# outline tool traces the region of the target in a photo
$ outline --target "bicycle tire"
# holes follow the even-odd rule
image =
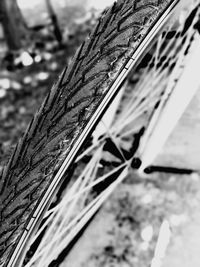
[[[19,266],[30,236],[35,230],[41,219],[44,212],[48,207],[51,199],[61,181],[61,175],[69,165],[86,137],[96,122],[103,113],[110,100],[116,92],[119,85],[128,73],[132,65],[137,61],[146,45],[150,42],[171,12],[181,0],[120,0],[111,7],[105,10],[91,34],[79,48],[69,66],[65,68],[63,72],[48,94],[40,108],[29,125],[24,135],[16,146],[8,163],[2,170],[0,182],[0,266]]]

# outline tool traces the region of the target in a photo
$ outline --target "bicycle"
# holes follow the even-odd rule
[[[66,204],[74,200],[76,195],[83,195],[88,190],[109,177],[111,181],[106,185],[103,192],[93,191],[94,199],[89,195],[84,195],[84,205],[89,199],[93,199],[69,224],[62,235],[74,224],[76,228],[67,236],[69,243],[77,233],[98,209],[113,190],[125,177],[129,168],[144,170],[149,164],[148,160],[143,160],[144,149],[147,145],[147,141],[158,121],[159,116],[174,88],[174,72],[176,68],[180,71],[181,59],[186,58],[198,33],[199,1],[193,1],[192,9],[181,31],[173,33],[179,40],[174,51],[170,50],[172,43],[167,42],[166,31],[158,38],[159,33],[182,4],[182,0],[142,1],[125,0],[116,2],[112,7],[105,10],[91,34],[78,50],[69,66],[65,68],[45,99],[41,107],[31,122],[25,134],[17,145],[7,165],[2,171],[0,183],[0,219],[1,223],[0,238],[0,266],[20,266],[24,259],[27,248],[33,235],[55,195],[59,193],[58,189],[64,181],[67,184],[75,183],[73,189],[67,193]],[[112,165],[116,168],[110,170],[96,181],[93,176],[98,172],[97,167],[85,170],[75,182],[70,177],[72,163],[84,158],[86,162],[91,161],[95,162],[94,167],[102,163],[99,157],[90,157],[90,153],[96,147],[96,156],[104,150],[111,150],[115,157]],[[96,135],[94,143],[83,148],[83,144],[95,127],[115,98],[120,110],[120,101],[127,103],[124,111],[116,115],[118,126],[115,134],[108,129],[108,135],[105,135],[105,129]],[[148,90],[141,91],[147,81],[139,76],[141,83],[136,86],[129,103],[126,97],[121,96],[127,86],[126,80],[133,74],[139,64],[146,64],[149,72],[160,64],[161,71]],[[143,53],[156,48],[163,38],[164,40],[162,44],[163,54],[169,53],[169,57],[159,59],[158,52],[154,58],[150,53],[142,60]],[[133,143],[131,148],[127,145],[121,147],[120,141],[116,141],[121,131],[127,142]],[[166,86],[166,78],[170,73],[171,81],[170,86]],[[157,91],[152,89],[163,79],[163,83]],[[47,221],[51,221],[53,217],[47,217],[52,214],[51,210],[46,214]],[[78,202],[76,200],[71,207],[70,216]],[[140,108],[133,117],[132,111],[139,106]],[[42,232],[46,226],[46,221],[39,231]],[[41,251],[38,258],[45,258]],[[52,226],[55,231],[57,220]],[[133,129],[133,122],[139,118]],[[109,122],[104,128],[111,127]],[[47,243],[49,239],[45,239],[43,245]],[[65,171],[70,174],[65,178]],[[116,107],[112,113],[116,114]],[[53,206],[54,211],[59,209]],[[126,117],[126,123],[124,119],[124,113]],[[143,72],[143,77],[147,74]]]

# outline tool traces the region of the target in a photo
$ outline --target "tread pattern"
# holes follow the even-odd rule
[[[90,35],[77,51],[70,65],[63,72],[48,94],[39,110],[30,123],[26,132],[17,145],[7,165],[3,169],[0,175],[0,267],[7,266],[10,257],[14,250],[19,239],[25,230],[27,224],[31,218],[34,211],[57,171],[61,165],[66,155],[89,120],[94,111],[108,91],[112,83],[116,78],[119,72],[133,53],[136,47],[147,32],[149,28],[163,11],[174,0],[119,0],[110,8],[104,11],[96,26]]]

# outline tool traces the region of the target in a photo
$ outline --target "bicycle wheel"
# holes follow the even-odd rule
[[[119,1],[105,11],[91,34],[78,50],[70,65],[64,70],[56,84],[52,88],[42,105],[30,124],[25,134],[19,142],[7,165],[2,171],[0,183],[0,212],[1,216],[0,249],[1,257],[0,266],[20,266],[30,238],[36,229],[63,179],[63,175],[74,159],[86,138],[108,107],[111,101],[116,95],[122,83],[130,71],[138,62],[144,52],[166,21],[169,16],[180,1],[176,0],[156,1],[130,1]]]

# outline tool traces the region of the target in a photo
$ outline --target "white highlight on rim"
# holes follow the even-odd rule
[[[172,14],[172,12],[180,1],[181,0],[175,0],[167,9],[160,18],[156,24],[147,35],[145,39],[142,42],[137,49],[134,54],[134,58],[131,58],[127,64],[128,68],[125,67],[121,72],[104,99],[94,114],[87,126],[82,133],[78,139],[75,146],[72,149],[66,158],[56,175],[53,182],[48,189],[45,194],[42,202],[40,202],[33,216],[34,219],[39,218],[44,214],[45,209],[49,206],[51,198],[62,178],[65,172],[78,151],[80,147],[92,128],[100,115],[106,107],[113,95],[115,94],[123,80],[125,79],[130,71],[134,66],[145,50],[151,42],[155,36],[160,30]],[[27,245],[29,237],[33,234],[38,223],[38,219],[30,222],[27,227],[28,227],[28,231],[24,233],[16,247],[16,248],[11,257],[8,264],[8,267],[12,267],[16,266],[17,267],[21,266],[23,258],[23,254],[25,253],[25,246]]]
[[[150,165],[159,153],[166,141],[189,104],[199,88],[200,84],[199,74],[200,64],[200,38],[198,34],[196,34],[196,38],[191,47],[191,53],[185,66],[183,73],[178,81],[176,82],[176,86],[162,111],[159,115],[159,118],[156,118],[156,124],[153,120],[152,128],[145,134],[138,153],[142,161],[142,164],[139,171],[142,172],[146,167]],[[168,93],[171,89],[171,84],[170,82],[166,91]]]

